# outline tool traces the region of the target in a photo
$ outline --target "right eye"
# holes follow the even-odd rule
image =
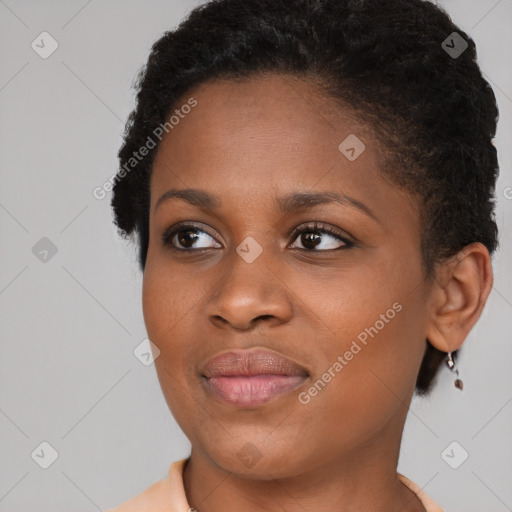
[[[162,236],[162,243],[174,250],[190,252],[212,248],[218,248],[222,246],[216,242],[212,235],[208,233],[194,224],[184,222],[173,226],[167,229]],[[201,242],[208,243],[208,239],[213,240],[217,245],[214,247],[199,247],[193,245]]]

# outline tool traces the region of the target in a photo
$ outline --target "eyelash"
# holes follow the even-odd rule
[[[296,248],[296,249],[310,253],[315,252],[320,253],[337,251],[338,250],[349,249],[355,245],[355,243],[342,235],[336,230],[319,222],[314,221],[311,225],[304,226],[300,228],[295,228],[290,235],[292,242],[296,240],[298,236],[304,233],[319,233],[331,235],[344,243],[345,245],[336,249],[320,250]],[[172,240],[177,233],[189,231],[201,231],[205,233],[210,237],[215,239],[213,235],[207,231],[194,224],[183,222],[170,227],[162,235],[162,243],[172,250],[185,253],[208,251],[212,248],[186,249],[176,247],[172,244]]]

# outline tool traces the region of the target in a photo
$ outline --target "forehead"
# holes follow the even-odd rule
[[[204,83],[189,91],[173,108],[179,110],[192,96],[198,104],[166,134],[160,144],[154,163],[151,181],[151,208],[154,208],[159,196],[169,188],[201,188],[224,197],[227,205],[237,200],[245,205],[261,206],[275,196],[298,190],[334,190],[360,198],[379,207],[404,195],[384,179],[378,165],[380,150],[373,138],[370,129],[358,121],[354,113],[322,94],[318,86],[284,75],[272,75],[242,82],[227,80],[215,80]],[[346,150],[354,148],[356,158],[347,158]],[[354,150],[347,155],[354,157]]]

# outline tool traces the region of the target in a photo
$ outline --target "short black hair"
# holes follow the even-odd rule
[[[173,109],[191,88],[212,79],[246,80],[270,73],[282,73],[318,84],[327,97],[352,110],[371,131],[384,150],[378,161],[384,177],[417,197],[421,223],[421,252],[426,278],[432,278],[436,265],[473,242],[481,242],[492,255],[498,244],[498,231],[494,216],[494,192],[499,171],[496,148],[493,144],[498,116],[495,94],[477,65],[475,45],[471,37],[455,25],[443,9],[427,0],[213,0],[194,8],[175,30],[167,31],[153,46],[147,62],[138,75],[136,83],[137,97],[136,105],[127,122],[122,146],[119,151],[120,166],[113,188],[112,207],[119,234],[125,238],[138,234],[140,269],[144,271],[149,243],[149,182],[156,149],[135,162],[133,155],[152,138],[156,127],[164,125]],[[416,384],[416,392],[422,396],[428,394],[445,353],[435,348],[426,339],[425,352]]]

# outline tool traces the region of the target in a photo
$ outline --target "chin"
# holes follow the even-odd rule
[[[259,436],[262,441],[258,441],[256,436],[231,437],[227,435],[223,442],[216,442],[211,446],[202,446],[200,451],[208,458],[211,464],[225,471],[241,478],[252,480],[271,480],[277,478],[291,477],[301,473],[307,461],[297,460],[297,443],[285,443],[268,435],[268,429]]]

